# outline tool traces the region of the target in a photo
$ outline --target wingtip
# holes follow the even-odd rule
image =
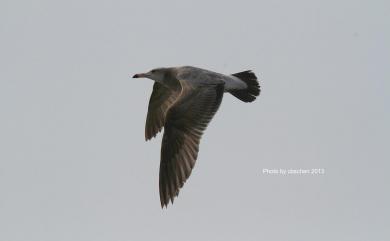
[[[165,210],[164,209],[164,208],[167,209],[169,202],[170,201],[167,202],[161,201],[161,209]]]
[[[159,133],[161,132],[161,129],[156,131],[151,131],[153,132],[148,131],[148,129],[145,129],[145,141],[148,141],[156,137],[158,134]]]
[[[149,141],[155,137],[156,137],[157,134],[153,135],[151,135],[145,134],[145,141]]]
[[[160,200],[161,208],[164,209],[164,208],[167,209],[170,202],[172,206],[173,205],[175,198],[176,197],[179,195],[177,193],[176,196],[168,197],[168,199],[167,200],[161,199]]]

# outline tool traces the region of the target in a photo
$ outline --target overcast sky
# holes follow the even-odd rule
[[[390,138],[389,82],[390,78],[390,5],[389,1],[199,1],[143,1],[121,0],[106,1],[86,0],[54,1],[0,0],[0,240],[7,241],[208,240],[327,241],[332,240],[343,241],[390,240],[389,148]],[[129,78],[134,74],[158,67],[192,65],[228,74],[252,68],[261,81],[262,93],[254,103],[245,104],[226,93],[219,110],[202,139],[197,163],[191,175],[174,204],[163,210],[160,206],[158,184],[161,135],[149,142],[144,142],[144,127],[148,101],[153,85],[151,80]],[[324,169],[325,173],[318,175],[291,175],[263,174],[263,169]]]

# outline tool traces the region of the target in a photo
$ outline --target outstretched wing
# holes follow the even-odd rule
[[[164,133],[162,141],[159,181],[160,199],[162,208],[167,205],[171,199],[172,204],[174,199],[178,194],[180,189],[183,185],[190,175],[193,167],[197,158],[199,147],[199,142],[204,131],[218,109],[222,100],[224,89],[224,83],[204,86],[194,87],[187,85],[185,81],[181,81],[182,89],[181,93],[177,100],[168,111],[164,128]]]
[[[148,140],[156,136],[157,133],[160,132],[165,122],[165,117],[168,109],[174,102],[180,93],[178,89],[177,91],[169,89],[157,82],[155,82],[153,87],[153,91],[150,98],[147,115],[145,129],[145,139]]]

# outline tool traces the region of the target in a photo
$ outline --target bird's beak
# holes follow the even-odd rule
[[[147,77],[146,73],[138,73],[140,74],[136,74],[132,77],[135,78],[146,78]]]

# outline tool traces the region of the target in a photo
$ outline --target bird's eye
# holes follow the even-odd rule
[[[155,73],[157,71],[155,70],[151,70],[151,73]]]

